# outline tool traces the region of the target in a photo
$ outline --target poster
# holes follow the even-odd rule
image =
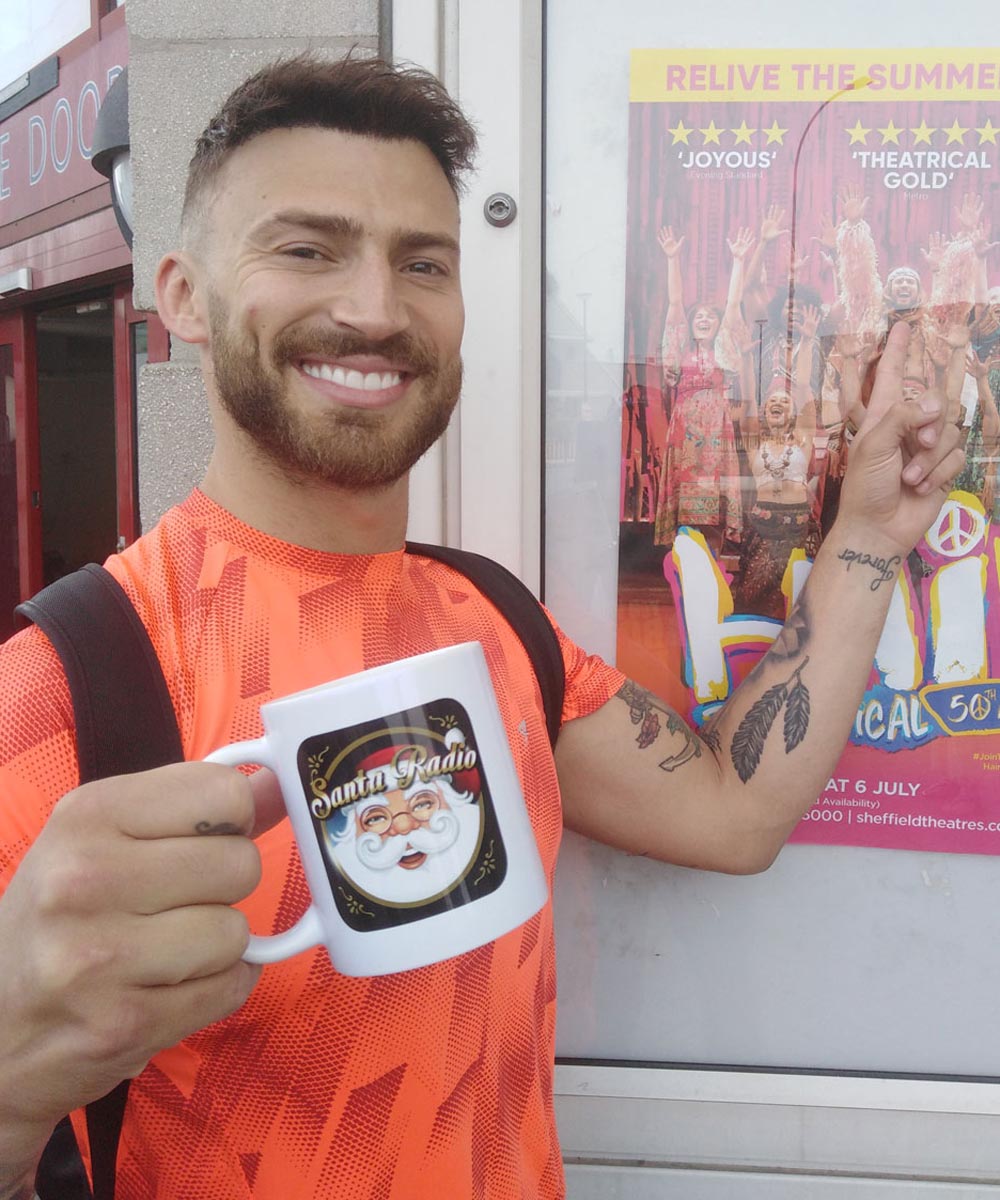
[[[863,418],[872,365],[890,324],[903,319],[911,328],[905,387],[913,399],[952,372],[955,414],[967,443],[968,464],[927,535],[904,566],[849,745],[824,791],[791,840],[953,852],[1000,854],[1000,253],[992,238],[1000,238],[1000,50],[755,51],[637,50],[632,53],[618,608],[618,665],[700,723],[723,702],[774,638],[832,521],[854,430]]]

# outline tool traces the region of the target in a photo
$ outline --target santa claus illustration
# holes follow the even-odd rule
[[[326,824],[327,850],[340,872],[361,891],[379,902],[411,906],[438,898],[462,880],[477,856],[482,838],[483,816],[480,801],[481,782],[477,768],[442,773],[414,767],[441,760],[446,749],[454,749],[456,732],[451,730],[448,745],[429,750],[426,745],[391,743],[371,753],[358,764],[355,782],[365,778],[359,789],[365,797],[340,809]]]

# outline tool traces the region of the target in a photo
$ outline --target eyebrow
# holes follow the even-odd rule
[[[361,223],[351,218],[338,215],[324,215],[310,210],[286,209],[268,216],[251,229],[248,236],[250,240],[267,240],[291,229],[303,229],[331,239],[360,240],[366,231]],[[426,231],[414,229],[397,229],[392,232],[390,241],[393,252],[404,253],[433,248],[443,249],[458,255],[460,251],[459,243],[454,237],[441,231]]]

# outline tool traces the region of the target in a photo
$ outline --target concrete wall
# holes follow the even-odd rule
[[[195,139],[224,98],[240,80],[271,59],[309,49],[338,56],[354,47],[372,52],[379,46],[380,0],[128,0],[126,10],[129,32],[129,100],[135,212],[134,271],[136,308],[155,308],[152,281],[158,258],[175,243],[187,165]],[[212,443],[196,354],[175,341],[170,363],[144,368],[139,380],[138,413],[140,511],[143,527],[148,529],[169,506],[182,498],[201,477]]]

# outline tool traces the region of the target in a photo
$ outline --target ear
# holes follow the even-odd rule
[[[174,251],[166,255],[158,265],[155,278],[155,290],[157,309],[161,319],[170,333],[188,343],[203,344],[209,340],[209,326],[204,303],[204,289],[199,282],[193,260],[183,251]]]

